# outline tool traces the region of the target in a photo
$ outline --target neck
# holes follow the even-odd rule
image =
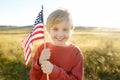
[[[67,43],[61,44],[56,44],[52,42],[53,45],[58,46],[68,46],[70,44],[66,42]]]

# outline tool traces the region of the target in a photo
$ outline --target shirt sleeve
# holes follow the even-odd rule
[[[62,68],[55,65],[54,66],[52,73],[50,75],[51,78],[55,80],[84,80],[82,79],[83,77],[83,57],[79,50],[78,51],[77,49],[76,54],[74,58],[73,64],[70,64],[74,66],[73,67],[71,71],[72,72],[68,72],[63,69]]]
[[[32,65],[30,71],[30,80],[40,80],[40,78],[41,78],[43,73],[39,64],[38,65],[38,60],[40,55],[41,49],[42,51],[41,47],[39,47],[36,52],[34,58],[33,56]]]

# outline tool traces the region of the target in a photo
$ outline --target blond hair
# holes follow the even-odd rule
[[[71,30],[73,28],[73,24],[71,16],[69,12],[67,11],[69,10],[63,9],[59,9],[54,11],[48,16],[46,23],[46,28],[49,33],[50,28],[54,25],[57,24],[58,24],[64,21],[67,23],[69,23],[71,26]]]

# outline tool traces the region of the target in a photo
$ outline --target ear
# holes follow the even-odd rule
[[[71,26],[71,30],[75,29],[74,28],[74,26]]]

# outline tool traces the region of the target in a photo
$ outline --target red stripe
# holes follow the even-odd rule
[[[29,36],[25,43],[25,47],[27,45],[29,40],[30,40],[31,36]]]
[[[22,41],[22,45],[23,45],[24,53],[26,57],[26,60],[25,59],[26,67],[29,64],[30,60],[29,58],[31,54],[32,50],[30,46],[30,44],[32,46],[33,41],[35,41],[35,40],[43,39],[44,38],[44,35],[41,34],[44,34],[44,31],[43,31],[43,25],[41,24],[34,27],[33,31],[32,31],[32,34],[27,35],[27,37]],[[27,51],[28,51],[28,54],[27,54]],[[29,52],[28,50],[30,50]],[[38,30],[39,29],[39,30]],[[38,30],[38,31],[37,30]],[[39,36],[40,35],[40,36]]]
[[[29,55],[30,57],[31,52],[31,48],[30,47],[30,51],[29,51],[27,56],[26,61],[27,62]]]
[[[42,39],[45,37],[43,36],[39,37],[37,37],[32,40],[33,41],[37,40]]]
[[[28,45],[25,51],[25,56],[27,52],[30,47],[31,50],[30,45],[32,45],[32,43],[28,44]],[[24,49],[25,49],[25,48],[24,47]]]
[[[22,40],[23,49],[25,47],[26,41],[29,36],[28,34],[24,40]]]
[[[28,57],[31,57],[30,53],[31,55],[31,50],[30,50],[27,57],[25,62],[26,66],[27,67],[30,61],[30,58]]]
[[[30,38],[32,37],[30,35],[28,35],[29,36],[25,44],[25,47],[27,44],[30,44],[33,40],[32,40],[29,42]],[[34,34],[31,35],[34,35],[39,33],[44,33],[43,31],[37,31],[37,32],[35,32],[35,33],[33,32]],[[35,27],[35,29],[34,30],[39,28],[43,28],[43,26],[40,25]],[[28,42],[29,42],[29,43]],[[27,48],[28,48],[28,47]],[[26,50],[25,51],[26,51]]]
[[[33,32],[37,29],[39,28],[43,29],[43,25],[38,25],[34,27]]]
[[[42,34],[40,33],[44,34],[44,31],[38,31],[36,32],[35,32],[31,35],[34,36],[36,34]]]

